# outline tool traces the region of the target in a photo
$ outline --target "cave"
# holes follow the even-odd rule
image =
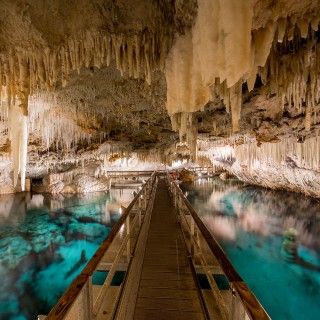
[[[309,319],[318,317],[320,292],[320,108],[320,0],[0,0],[0,274],[3,284],[0,290],[0,320],[27,319],[235,319]],[[155,268],[157,274],[164,267],[178,269],[179,279],[166,279],[167,269],[160,278],[146,277]],[[149,244],[164,255],[148,254]],[[133,269],[138,276],[131,281]]]

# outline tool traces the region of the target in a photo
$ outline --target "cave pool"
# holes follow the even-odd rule
[[[30,320],[37,319],[37,315],[47,313],[83,268],[110,231],[112,226],[118,219],[122,211],[121,205],[127,206],[133,198],[132,188],[114,189],[107,193],[94,193],[80,196],[53,196],[41,194],[20,193],[12,195],[0,195],[0,277],[1,281],[0,292],[0,320]]]
[[[201,178],[190,184],[182,184],[181,188],[206,225],[218,241],[238,272],[260,301],[273,320],[306,320],[319,318],[320,310],[320,204],[318,200],[294,193],[281,191],[274,191],[247,185],[235,180],[222,181],[219,177],[210,179]],[[294,234],[295,241],[287,240],[290,235]],[[288,242],[294,250],[288,252]]]

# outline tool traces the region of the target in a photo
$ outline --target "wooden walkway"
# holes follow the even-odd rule
[[[82,272],[73,282],[48,315],[47,320],[145,320],[149,319],[166,320],[230,319],[235,320],[270,320],[269,316],[233,267],[221,248],[199,217],[178,186],[169,175],[153,174],[140,190]],[[109,271],[103,284],[92,284],[95,271]],[[125,278],[121,285],[112,286],[112,280],[116,271],[125,271]],[[202,278],[203,289],[199,288],[197,276]],[[171,194],[175,200],[173,205],[169,195]],[[220,288],[218,284],[216,279],[220,279]]]
[[[169,197],[169,191],[162,178],[159,182],[155,198],[146,245],[139,286],[134,315],[134,319],[155,319],[160,320],[181,319],[185,320],[190,319],[205,319],[200,301],[196,282],[195,282],[187,255],[188,255],[183,238],[180,226],[178,222],[176,213]]]

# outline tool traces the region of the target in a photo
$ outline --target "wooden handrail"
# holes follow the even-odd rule
[[[180,196],[183,200],[189,212],[196,224],[207,244],[211,252],[215,257],[218,261],[223,271],[234,289],[238,294],[247,313],[251,320],[266,320],[271,319],[261,304],[256,297],[248,287],[237,272],[228,258],[219,244],[214,238],[210,232],[199,217],[197,213],[188,200],[185,196],[180,188],[170,175],[167,175],[168,180],[173,184],[176,190]]]
[[[153,173],[155,171],[149,170],[142,171],[136,170],[128,170],[124,171],[116,170],[112,170],[108,171],[107,169],[107,173],[110,175],[115,174],[124,174],[122,175],[131,174],[136,174],[134,173],[140,174],[144,174],[148,175]],[[213,169],[213,167],[191,167],[187,169],[191,171],[200,171]],[[167,169],[163,169],[161,170],[157,170],[157,173],[167,173],[168,170]],[[168,171],[172,171],[181,170],[182,168],[173,169],[173,168]]]
[[[108,249],[124,223],[129,215],[133,207],[139,198],[142,194],[148,183],[151,182],[151,186],[153,186],[155,179],[155,174],[154,172],[144,186],[134,198],[127,208],[125,210],[121,217],[112,228],[111,231],[107,237],[102,243],[97,250],[81,273],[81,274],[76,277],[69,287],[61,297],[55,306],[50,311],[46,318],[48,320],[63,320],[72,305],[80,293],[83,287],[93,274],[104,255]]]

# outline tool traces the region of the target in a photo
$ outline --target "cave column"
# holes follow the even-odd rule
[[[14,175],[14,187],[17,187],[19,174],[20,174],[21,186],[21,190],[25,191],[25,181],[27,161],[28,131],[28,103],[30,88],[29,65],[27,59],[22,56],[18,56],[18,78],[15,84],[15,98],[12,104],[10,104],[10,129],[11,151]]]

